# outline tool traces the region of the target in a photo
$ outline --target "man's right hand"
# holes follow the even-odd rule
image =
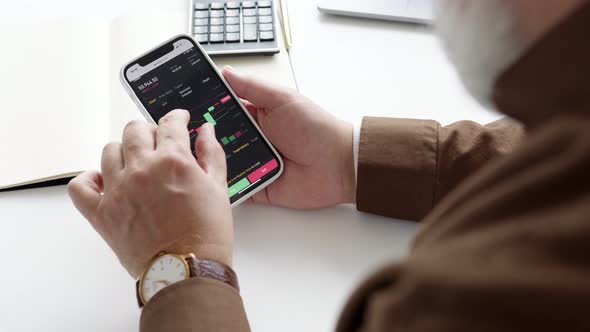
[[[353,126],[335,117],[305,97],[295,91],[277,88],[253,78],[237,73],[230,67],[225,67],[222,72],[225,78],[239,97],[244,100],[247,107],[265,134],[282,155],[285,163],[285,169],[282,177],[262,191],[253,196],[252,201],[256,203],[263,203],[299,209],[316,209],[355,201],[356,183],[354,171],[353,144]]]

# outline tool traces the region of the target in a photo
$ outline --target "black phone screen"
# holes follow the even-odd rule
[[[192,40],[185,37],[179,37],[168,44],[154,51],[128,66],[124,70],[125,78],[145,108],[156,122],[167,113],[175,109],[187,109],[190,113],[189,129],[191,149],[194,153],[193,147],[201,126],[207,122],[214,125],[217,138],[226,153],[228,172],[228,194],[232,203],[240,199],[277,174],[280,170],[280,160],[262,136],[206,58]]]

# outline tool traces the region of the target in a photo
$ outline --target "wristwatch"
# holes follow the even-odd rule
[[[194,254],[183,255],[162,252],[153,259],[139,278],[136,284],[137,297],[138,303],[140,308],[144,306],[154,295],[166,287],[171,285],[191,278],[198,277],[207,278],[221,281],[233,287],[239,292],[239,287],[236,273],[229,267],[225,265],[214,261],[198,259]]]

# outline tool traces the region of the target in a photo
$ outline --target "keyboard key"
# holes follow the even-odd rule
[[[226,12],[226,16],[229,17],[239,16],[239,9],[228,9]]]
[[[260,24],[259,26],[259,30],[262,31],[272,31],[273,29],[273,24],[269,23],[265,23],[267,24]]]
[[[224,10],[212,10],[211,13],[211,17],[224,17]]]
[[[240,3],[238,2],[227,2],[226,5],[227,8],[230,9],[239,9],[240,7]]]
[[[244,24],[256,24],[257,22],[257,17],[255,16],[251,16],[247,17],[244,17],[243,20]]]
[[[220,43],[224,42],[224,34],[222,33],[211,33],[209,36],[211,44],[212,43]]]
[[[272,17],[273,16],[259,16],[259,23],[271,23],[273,22]]]
[[[215,26],[211,26],[210,28],[210,32],[213,33],[223,33],[224,31],[224,26],[222,25],[217,25]]]
[[[242,3],[242,7],[245,8],[254,8],[256,4],[255,1],[243,1]]]
[[[244,41],[256,41],[258,40],[258,36],[257,25],[255,24],[245,24],[243,34],[244,32]]]
[[[196,34],[195,36],[196,40],[200,43],[208,43],[208,34]]]
[[[212,3],[211,4],[211,9],[223,9],[225,8],[225,4],[224,3],[214,2]]]
[[[261,31],[260,34],[260,40],[263,41],[270,41],[274,40],[274,35],[273,31]]]
[[[194,29],[194,34],[207,34],[209,31],[209,27],[207,26],[195,26]]]
[[[260,8],[259,10],[259,14],[260,16],[267,15],[272,15],[272,11],[271,8]]]
[[[209,16],[209,11],[195,11],[195,18],[208,18]]]
[[[195,4],[195,10],[208,10],[209,6],[207,3],[197,2]]]
[[[258,1],[258,6],[259,8],[264,7],[271,7],[271,1]]]
[[[209,23],[209,19],[207,18],[195,18],[195,20],[194,22],[196,26],[201,26],[208,25]]]
[[[240,33],[226,33],[226,41],[229,42],[239,42],[240,40]]]
[[[227,16],[225,24],[226,23],[228,25],[234,24],[238,24],[240,23],[239,18],[240,17],[228,17]]]
[[[223,25],[224,23],[224,19],[222,18],[215,17],[217,18],[211,18],[211,22],[210,25]]]
[[[255,16],[256,14],[256,9],[243,9],[243,16]]]
[[[239,32],[240,30],[240,25],[226,25],[226,27],[225,31],[229,33]]]

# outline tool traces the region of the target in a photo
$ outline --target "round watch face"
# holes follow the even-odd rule
[[[154,260],[151,266],[143,276],[140,286],[141,290],[141,296],[145,304],[158,292],[164,288],[175,283],[188,279],[190,273],[186,262],[183,258],[173,255],[162,255]]]

